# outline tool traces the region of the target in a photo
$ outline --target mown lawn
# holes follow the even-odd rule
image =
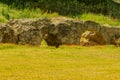
[[[112,46],[101,46],[91,47],[71,46],[61,46],[60,48],[48,47],[48,46],[43,44],[40,46],[32,47],[34,46],[25,46],[6,44],[0,44],[0,80],[120,80],[120,48],[119,48]]]

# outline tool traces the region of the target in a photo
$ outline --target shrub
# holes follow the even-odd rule
[[[120,2],[115,2],[115,0],[113,1],[114,0],[110,0],[108,6],[109,15],[113,16],[112,17],[120,19]],[[112,5],[112,6],[111,7],[111,5]]]
[[[43,11],[46,12],[46,11],[50,13],[53,12],[57,12],[62,15],[66,15],[70,14],[74,15],[84,13],[82,12],[86,13],[90,12],[95,13],[101,13],[105,15],[110,15],[116,18],[116,17],[119,18],[120,18],[120,3],[113,2],[113,0],[4,0],[0,0],[0,2],[5,3],[11,6],[11,7],[15,7],[19,9],[30,8],[30,9],[33,8],[39,8]],[[114,0],[115,2],[116,0]],[[116,1],[120,1],[118,0]]]

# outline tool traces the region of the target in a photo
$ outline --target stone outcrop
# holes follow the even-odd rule
[[[120,47],[120,33],[118,34],[116,34],[116,35],[112,37],[111,42],[111,44],[115,45],[119,47]]]
[[[45,19],[34,20],[32,19],[15,19],[17,20],[12,20],[7,23],[7,24],[14,32],[15,40],[16,42],[15,43],[19,44],[23,44],[23,45],[27,44],[32,45],[40,45],[44,35],[45,35],[47,29],[46,29],[48,25],[49,27],[49,20]]]
[[[108,26],[102,26],[101,29],[100,33],[102,34],[107,43],[107,44],[111,44],[111,40],[115,35],[120,34],[120,27],[116,27]]]
[[[101,34],[101,33],[93,31],[92,31],[88,30],[90,31],[85,31],[81,36],[80,40],[80,44],[84,46],[89,46],[100,45],[104,45],[105,43],[105,41],[102,35]]]
[[[83,30],[94,30],[92,31],[100,32],[101,28],[101,25],[100,24],[93,21],[87,20],[89,21],[85,21],[84,23],[84,27],[85,29]]]
[[[85,21],[84,24],[85,30],[91,30],[101,33],[101,34],[103,37],[106,43],[107,44],[111,44],[111,41],[112,37],[116,36],[115,35],[120,33],[120,27],[111,26],[107,25],[100,25],[100,24],[93,21]]]
[[[24,44],[35,45],[40,45],[42,40],[44,39],[48,45],[49,46],[53,46],[60,47],[58,46],[64,44],[67,45],[79,45],[83,43],[83,45],[89,44],[90,45],[98,45],[109,44],[113,44],[118,45],[120,40],[118,37],[116,39],[116,35],[120,34],[120,27],[113,27],[106,25],[100,25],[100,24],[93,21],[87,20],[89,21],[82,21],[74,20],[69,18],[63,17],[59,17],[50,19],[42,18],[41,18],[37,20],[31,19],[18,19],[10,20],[8,23],[4,24],[0,24],[0,42],[3,43],[10,43],[21,44],[26,45]]]
[[[4,24],[0,24],[0,43],[15,43],[14,31],[8,26]]]
[[[84,22],[78,21],[77,21],[69,19],[64,18],[60,19],[62,18],[58,19],[60,18],[56,18],[51,20],[52,21],[52,25],[50,27],[49,25],[48,32],[48,33],[45,39],[45,40],[48,44],[49,45],[57,44],[54,46],[57,46],[63,44],[71,45],[72,44],[79,45],[80,43],[79,38],[80,40],[80,37],[83,32],[82,28],[84,28],[83,23]]]

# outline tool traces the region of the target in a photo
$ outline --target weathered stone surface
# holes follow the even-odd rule
[[[26,45],[24,44],[35,45],[40,45],[44,35],[45,35],[46,31],[46,26],[50,25],[48,23],[48,19],[46,22],[46,19],[32,20],[34,19],[15,19],[17,20],[12,20],[7,23],[7,25],[11,27],[14,32],[14,34],[16,37],[16,42],[17,44],[21,44]]]
[[[84,23],[84,27],[85,29],[83,30],[91,30],[95,31],[100,32],[101,29],[101,25],[100,24],[93,21],[87,20],[89,21],[85,21]]]
[[[120,33],[118,33],[114,35],[111,40],[111,44],[115,45],[119,47],[120,47]]]
[[[119,28],[107,26],[101,26],[100,24],[93,21],[91,21],[89,20],[84,22],[70,19],[66,18],[62,17],[64,18],[58,17],[60,18],[55,18],[51,19],[52,23],[53,24],[48,27],[48,32],[45,38],[45,41],[49,44],[47,45],[52,45],[57,46],[63,44],[70,44],[79,45],[80,43],[80,41],[79,40],[83,32],[85,32],[87,30],[95,31],[97,32],[97,36],[95,35],[94,37],[98,38],[95,40],[97,41],[97,39],[99,39],[98,34],[98,33],[102,36],[100,37],[103,41],[105,43],[110,44],[111,44],[111,39],[116,33],[120,32],[120,28],[118,27]],[[99,42],[97,43],[91,42],[97,45],[99,44],[102,45],[103,43],[99,43]]]
[[[53,45],[54,43],[55,46],[63,44],[70,44],[68,45],[72,44],[76,44],[76,45],[80,44],[80,43],[79,39],[81,35],[83,32],[82,28],[83,29],[84,28],[83,23],[84,22],[72,20],[70,19],[65,19],[67,18],[63,19],[65,18],[60,19],[56,18],[58,19],[52,19],[51,22],[52,20],[52,25],[48,27],[48,33],[45,39],[45,40],[48,44],[48,45],[52,44]]]
[[[80,40],[80,44],[84,46],[89,46],[100,45],[104,45],[105,43],[105,41],[102,35],[101,34],[101,33],[94,31],[92,31],[88,30],[90,31],[85,31],[81,36]]]
[[[0,43],[15,43],[14,31],[8,26],[4,24],[0,24]]]
[[[120,27],[116,27],[108,26],[101,26],[101,28],[100,32],[103,36],[103,37],[105,40],[107,44],[111,44],[111,41],[112,37],[119,33],[120,33]]]
[[[120,27],[115,27],[107,25],[100,25],[100,24],[93,21],[92,21],[88,20],[90,21],[85,21],[84,24],[85,30],[91,30],[101,33],[101,34],[103,37],[106,43],[107,44],[111,44],[111,40],[113,36],[119,33],[120,33]]]
[[[45,18],[41,18],[37,20],[33,23],[33,27],[34,26],[39,30],[41,31],[41,34],[44,39],[45,36],[48,32],[48,27],[51,27],[52,25],[52,23],[50,19]]]
[[[44,39],[46,42],[48,46],[55,46],[57,48],[62,44],[60,39],[59,39],[57,35],[51,34],[47,34]]]
[[[43,38],[49,46],[54,46],[59,47],[59,45],[65,44],[69,45],[73,44],[74,45],[79,45],[80,43],[80,41],[88,45],[103,45],[104,43],[109,44],[119,44],[120,39],[115,37],[118,34],[120,34],[120,27],[112,27],[108,25],[100,25],[100,24],[93,21],[87,20],[89,21],[82,21],[74,20],[69,18],[63,17],[59,17],[50,19],[42,18],[37,20],[31,19],[19,19],[11,20],[7,23],[3,25],[4,24],[0,24],[0,42],[5,43],[12,43],[23,44],[36,45],[40,45],[40,44]],[[81,41],[80,39],[81,36]],[[88,32],[85,32],[86,31]]]

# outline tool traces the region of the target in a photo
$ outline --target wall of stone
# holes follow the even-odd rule
[[[27,45],[25,44],[34,45],[40,45],[42,40],[44,39],[49,46],[53,46],[60,47],[58,46],[63,44],[72,45],[80,45],[80,39],[82,34],[87,31],[94,31],[93,33],[89,32],[89,34],[87,34],[87,36],[92,35],[96,33],[102,35],[103,39],[105,40],[105,44],[109,44],[114,43],[116,44],[116,40],[118,40],[120,36],[120,27],[109,26],[101,25],[98,23],[91,21],[80,21],[67,18],[63,17],[57,17],[59,18],[54,18],[50,19],[42,18],[37,20],[31,19],[17,19],[8,21],[8,23],[4,24],[0,24],[0,42],[3,43],[11,43],[20,44]],[[117,34],[117,38],[116,36]],[[90,38],[89,40],[91,40]],[[100,40],[99,38],[98,40]],[[94,42],[93,40],[92,42]]]

